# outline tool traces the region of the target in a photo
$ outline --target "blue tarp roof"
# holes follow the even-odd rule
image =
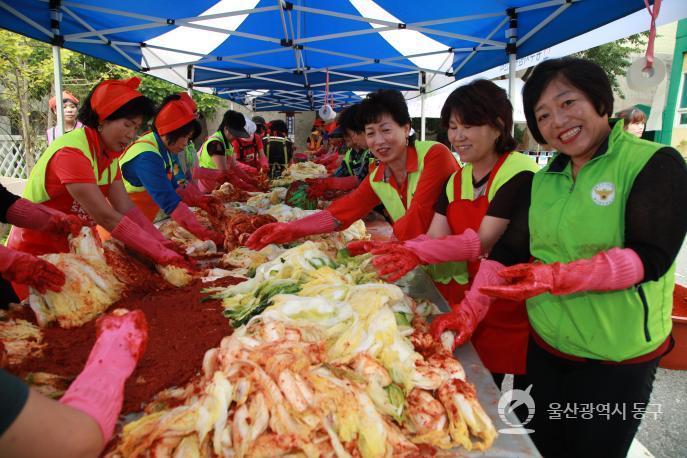
[[[316,91],[296,90],[292,91],[276,90],[220,90],[217,95],[250,107],[254,111],[289,111],[293,112],[314,111],[322,106],[326,98],[329,105],[337,112],[345,107],[361,101],[361,96],[353,92],[347,91],[336,91],[328,94],[324,91]]]
[[[327,78],[332,91],[368,91],[383,87],[395,87],[402,90],[418,89],[424,76],[439,75],[442,79],[460,79],[508,62],[506,30],[517,20],[517,57],[526,56],[645,8],[643,0],[489,0],[471,1],[441,0],[403,1],[381,0],[348,0],[277,2],[273,0],[168,0],[164,2],[147,0],[87,1],[6,0],[0,2],[0,27],[43,41],[50,42],[136,70],[145,71],[183,85],[190,74],[194,85],[222,92],[235,89],[324,90]]]

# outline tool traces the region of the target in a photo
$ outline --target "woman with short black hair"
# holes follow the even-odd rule
[[[508,300],[526,300],[531,332],[527,356],[527,373],[532,385],[530,393],[536,405],[533,421],[526,426],[534,430],[532,438],[543,456],[570,457],[588,456],[625,457],[648,403],[658,361],[669,350],[675,260],[687,230],[687,214],[682,207],[687,197],[687,167],[676,149],[640,139],[624,131],[622,123],[608,124],[613,108],[612,88],[604,71],[594,63],[576,57],[545,61],[536,67],[523,89],[524,109],[530,131],[537,140],[558,150],[558,154],[533,178],[529,193],[523,195],[508,227],[479,269],[480,289],[468,292],[485,299],[482,293]],[[580,417],[580,408],[589,412],[589,417]],[[604,415],[604,406],[610,406],[609,415]]]
[[[459,345],[471,339],[478,353],[499,387],[505,374],[516,374],[515,388],[525,388],[525,358],[528,336],[528,324],[523,302],[503,301],[488,310],[468,299],[461,304],[466,290],[474,279],[479,266],[479,257],[488,253],[507,227],[523,187],[529,186],[532,174],[539,169],[536,163],[528,157],[515,151],[516,143],[511,133],[513,122],[512,107],[505,91],[491,81],[477,80],[453,90],[441,110],[441,124],[447,129],[449,140],[465,165],[449,177],[434,208],[435,212],[427,233],[398,245],[387,245],[373,249],[375,268],[390,281],[395,281],[419,265],[425,265],[433,275],[437,287],[452,308],[452,312],[436,317],[432,326],[458,331],[451,346]]]
[[[413,141],[410,137],[410,118],[407,106],[401,93],[394,90],[381,90],[367,95],[360,105],[359,118],[364,125],[367,144],[377,161],[376,166],[353,192],[334,201],[327,209],[289,223],[273,223],[260,228],[248,239],[247,246],[257,249],[271,243],[285,243],[309,235],[342,230],[364,216],[381,203],[392,218],[394,233],[399,240],[406,240],[425,233],[431,223],[434,205],[446,180],[458,167],[457,161],[445,146],[435,142]]]
[[[119,162],[121,153],[135,137],[137,131],[154,113],[153,103],[136,90],[141,82],[137,77],[126,80],[106,80],[97,85],[87,97],[79,113],[79,119],[86,126],[82,129],[76,129],[56,139],[41,156],[32,170],[27,183],[24,196],[28,200],[65,213],[79,216],[86,225],[100,225],[118,239],[133,249],[161,264],[183,259],[164,245],[169,243],[131,201],[122,183]],[[8,247],[36,255],[50,253],[69,252],[67,234],[50,234],[27,228],[14,227],[8,241]],[[26,287],[14,286],[20,299],[27,295]]]
[[[187,93],[183,92],[166,97],[157,111],[153,124],[153,130],[140,137],[128,148],[120,160],[120,164],[124,185],[130,197],[151,223],[161,209],[182,226],[201,239],[205,240],[209,239],[221,246],[223,242],[223,236],[201,225],[190,210],[188,206],[200,206],[208,200],[193,183],[187,182],[177,161],[176,155],[185,149],[187,145],[199,135],[201,127],[197,117],[197,106]]]

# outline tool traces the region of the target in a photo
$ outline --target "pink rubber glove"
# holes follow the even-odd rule
[[[56,292],[60,291],[65,282],[65,277],[63,273],[52,264],[44,260],[27,253],[10,249],[0,244],[0,273],[4,279],[15,283],[28,285],[33,287],[41,293],[45,293],[48,289]]]
[[[474,332],[477,326],[486,315],[491,305],[495,299],[482,293],[480,288],[490,285],[504,285],[506,280],[497,274],[504,269],[504,265],[492,260],[482,260],[478,271],[469,290],[465,294],[464,298],[461,303],[455,306],[451,303],[452,311],[435,317],[430,324],[430,331],[435,340],[441,342],[443,333],[447,331],[453,331],[454,335],[451,351],[468,341]]]
[[[213,169],[201,167],[196,167],[193,171],[193,180],[205,180],[216,181],[218,182],[223,181],[224,175],[224,170]]]
[[[222,247],[224,242],[224,236],[217,232],[208,229],[202,226],[197,220],[195,216],[184,202],[180,202],[170,216],[175,221],[202,240],[212,240],[218,247]]]
[[[240,168],[242,172],[243,172],[250,175],[257,175],[258,171],[259,170],[255,168],[240,161],[236,161],[236,167]]]
[[[387,282],[395,282],[411,271],[421,263],[417,255],[400,243],[397,243],[374,249],[370,252],[375,256],[371,262],[380,276]]]
[[[26,199],[22,198],[16,201],[9,208],[6,214],[7,222],[16,226],[43,232],[52,233],[77,235],[84,224],[82,220],[74,215],[68,215],[62,212],[40,204],[36,204]]]
[[[172,250],[165,247],[162,243],[151,236],[127,216],[124,216],[117,225],[111,232],[112,236],[123,242],[126,246],[131,248],[141,254],[152,259],[155,263],[165,265],[172,263],[182,263],[184,258]]]
[[[252,176],[247,173],[238,165],[238,161],[233,162],[235,163],[229,165],[229,169],[228,172],[236,177],[243,182],[253,186],[257,185],[257,182]]]
[[[142,212],[137,206],[133,206],[131,209],[126,212],[124,216],[128,217],[135,223],[144,231],[158,241],[164,245],[168,240],[162,234],[154,225]]]
[[[208,197],[201,192],[196,185],[188,181],[184,186],[180,186],[175,189],[177,194],[186,204],[190,206],[194,206],[198,207],[200,203]]]
[[[246,191],[253,192],[261,192],[258,188],[250,183],[241,179],[238,175],[233,172],[239,168],[237,166],[231,170],[225,172],[224,180],[230,182],[234,186],[239,189]]]
[[[96,321],[97,338],[84,368],[67,390],[60,402],[85,413],[94,419],[100,427],[105,444],[112,437],[117,419],[122,408],[125,382],[134,370],[137,363],[144,352],[147,340],[147,325],[144,313],[140,309],[119,316],[110,314],[101,317]]]
[[[475,260],[480,256],[481,244],[478,233],[471,229],[467,229],[462,234],[452,235],[437,239],[433,239],[423,235],[418,237],[404,242],[403,246],[413,252],[423,264],[436,264],[445,262],[464,261]]]
[[[480,240],[476,232],[469,228],[461,235],[452,235],[438,239],[433,239],[423,235],[399,244],[393,244],[375,248],[370,251],[374,254],[373,264],[382,278],[389,282],[397,281],[420,264],[435,264],[452,261],[463,261],[475,259],[480,255]]]
[[[257,229],[248,239],[245,244],[249,248],[255,250],[259,250],[271,243],[281,244],[290,242],[299,238],[310,235],[331,232],[337,229],[338,223],[329,211],[324,210],[312,214],[306,217],[287,223],[273,223],[265,225]]]
[[[399,242],[384,241],[366,240],[357,240],[347,243],[347,249],[351,256],[357,256],[388,245],[398,245]]]
[[[520,264],[509,267],[500,272],[500,276],[506,280],[507,284],[503,286],[490,286],[482,288],[483,292],[491,296],[518,301],[524,300],[546,292],[556,295],[565,295],[585,291],[613,291],[628,288],[640,282],[644,277],[644,267],[640,258],[632,249],[613,248],[599,253],[590,258],[578,260],[568,263],[556,263],[548,264],[532,263]]]

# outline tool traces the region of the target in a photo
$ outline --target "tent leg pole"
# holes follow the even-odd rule
[[[508,8],[507,13],[510,19],[509,22],[509,27],[506,31],[507,44],[506,49],[509,61],[509,70],[508,74],[509,82],[509,86],[508,96],[514,110],[516,102],[515,87],[516,70],[517,48],[517,34],[518,30],[517,13],[514,8]],[[515,122],[510,130],[513,135],[515,131]]]
[[[194,68],[192,64],[187,66],[187,94],[191,97],[192,97],[193,87],[193,80]]]
[[[53,60],[54,80],[56,104],[56,114],[57,118],[56,129],[56,137],[61,136],[64,132],[64,119],[63,108],[62,85],[61,51],[60,46],[52,45]]]
[[[508,95],[511,103],[515,108],[516,98],[515,90],[516,68],[516,54],[509,54],[509,71],[508,75],[509,81],[509,88]]]
[[[425,140],[426,128],[425,105],[425,99],[426,95],[423,91],[421,94],[421,111],[420,140],[423,141]]]
[[[420,136],[420,140],[423,141],[425,140],[426,130],[425,104],[426,100],[426,88],[427,82],[426,78],[426,74],[423,70],[419,75],[420,90],[421,110]]]

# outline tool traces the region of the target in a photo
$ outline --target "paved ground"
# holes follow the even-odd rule
[[[656,409],[655,405],[660,405],[661,413],[654,418],[650,414],[645,417],[635,438],[640,444],[634,443],[627,458],[640,458],[653,456],[657,458],[678,458],[687,457],[687,371],[668,370],[659,368],[656,377],[651,398],[652,407]],[[510,377],[507,377],[504,389],[510,389]]]
[[[645,417],[636,438],[657,458],[687,457],[687,371],[668,370],[659,368],[656,377],[651,398],[651,403],[660,405],[662,413],[655,419],[650,416]]]

